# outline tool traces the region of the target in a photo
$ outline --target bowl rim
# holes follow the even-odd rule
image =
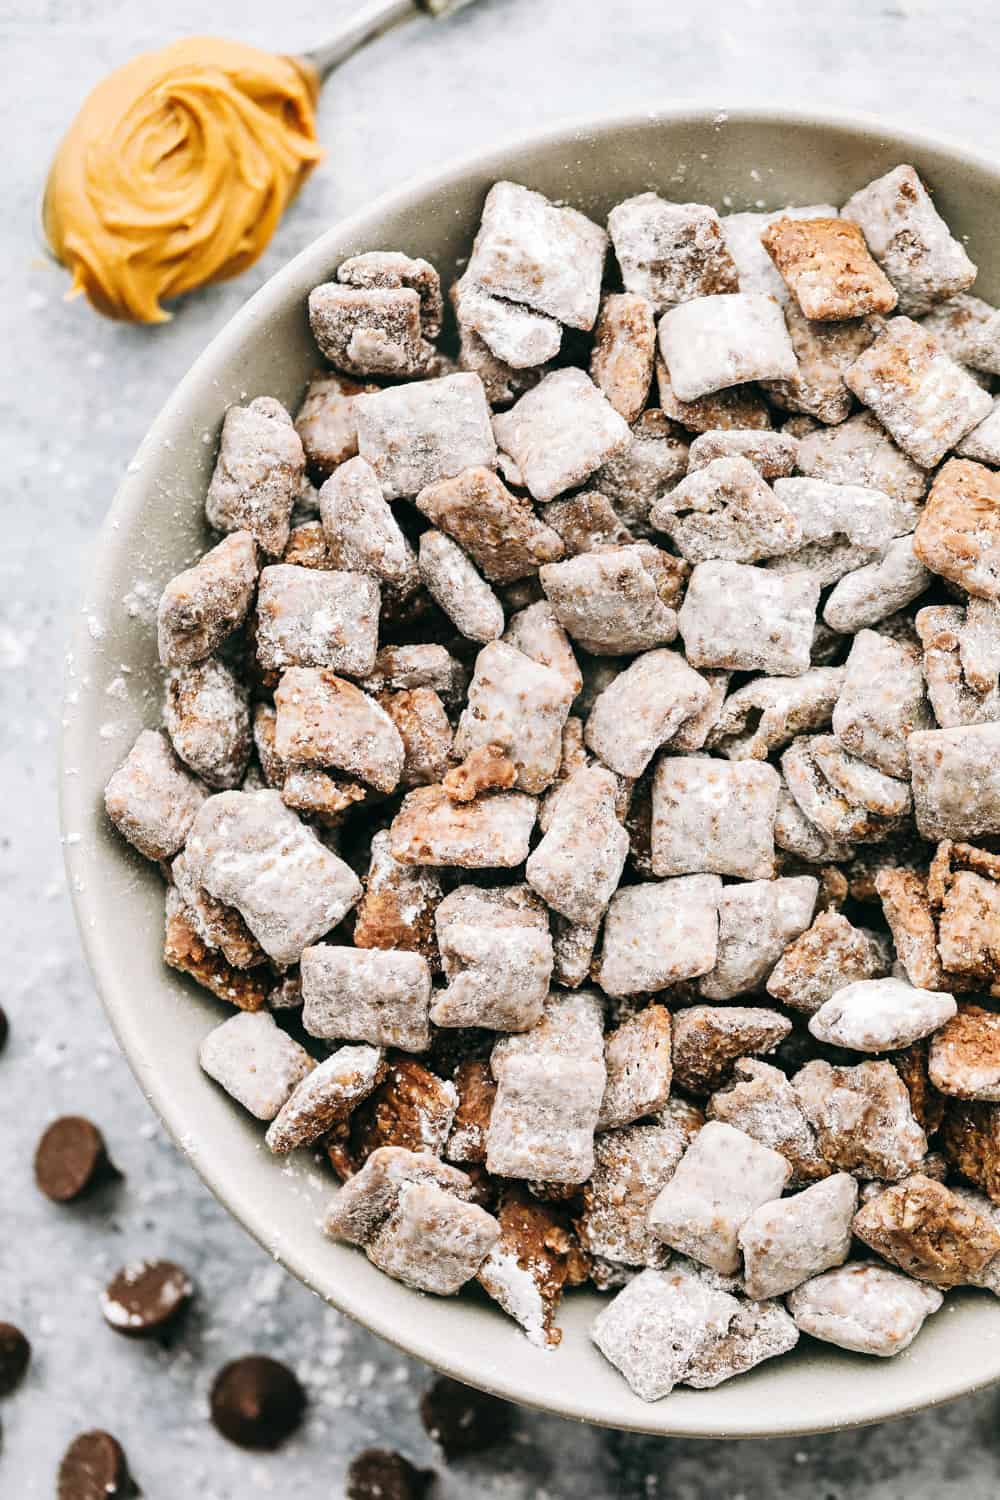
[[[133,1044],[131,1011],[117,979],[114,949],[100,923],[92,882],[83,880],[87,856],[68,834],[86,811],[83,777],[72,772],[83,730],[77,715],[63,712],[58,751],[58,813],[64,864],[78,935],[97,992],[119,1046],[141,1090],[178,1149],[218,1201],[263,1250],[323,1300],[393,1346],[444,1374],[517,1403],[569,1419],[636,1433],[709,1439],[801,1436],[870,1425],[936,1407],[1000,1381],[1000,1358],[984,1373],[954,1368],[931,1395],[902,1403],[888,1394],[892,1382],[878,1383],[879,1394],[858,1404],[858,1408],[824,1423],[796,1421],[793,1412],[783,1407],[768,1426],[754,1421],[721,1429],[666,1416],[669,1403],[640,1404],[634,1420],[605,1417],[577,1402],[572,1406],[520,1393],[516,1377],[493,1365],[487,1375],[459,1350],[450,1351],[428,1332],[434,1319],[416,1320],[403,1335],[381,1308],[353,1295],[350,1281],[322,1287],[292,1245],[269,1243],[264,1231],[237,1206],[229,1183],[194,1146],[190,1134],[170,1103],[169,1090],[150,1060]],[[241,344],[271,312],[281,307],[304,264],[320,256],[325,244],[349,240],[372,216],[398,212],[456,184],[494,157],[562,142],[567,145],[655,124],[816,127],[888,138],[913,153],[941,152],[1000,179],[1000,161],[948,134],[889,124],[873,113],[769,105],[756,101],[723,105],[692,99],[650,108],[564,116],[535,130],[512,132],[387,191],[323,231],[275,271],[217,331],[168,395],[127,466],[87,555],[89,568],[70,636],[62,701],[65,709],[79,689],[79,673],[97,645],[88,628],[92,602],[101,596],[115,537],[125,522],[146,500],[140,471],[143,453],[154,447],[207,369]]]

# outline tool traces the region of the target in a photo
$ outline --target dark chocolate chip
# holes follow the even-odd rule
[[[346,1500],[420,1500],[435,1477],[433,1471],[418,1469],[400,1454],[389,1450],[366,1449],[353,1459],[348,1469],[345,1488]]]
[[[420,1408],[422,1422],[430,1437],[441,1446],[446,1458],[481,1451],[507,1438],[514,1423],[515,1408],[509,1403],[493,1395],[473,1389],[455,1380],[442,1376],[434,1380],[422,1397]]]
[[[77,1436],[66,1451],[59,1468],[57,1490],[58,1500],[116,1500],[136,1493],[129,1472],[125,1454],[116,1439],[107,1432],[96,1430]]]
[[[34,1167],[37,1185],[46,1196],[57,1202],[70,1202],[118,1174],[108,1158],[104,1140],[96,1126],[83,1117],[67,1116],[56,1120],[45,1130],[36,1148]]]
[[[0,1006],[0,1052],[2,1052],[6,1044],[9,1032],[8,1018],[2,1006]]]
[[[248,1356],[228,1363],[217,1375],[211,1391],[210,1406],[212,1421],[221,1434],[237,1445],[253,1449],[275,1449],[300,1425],[306,1404],[305,1392],[293,1372],[283,1364],[265,1356]]]
[[[101,1308],[106,1321],[116,1331],[126,1336],[139,1338],[156,1336],[182,1312],[192,1296],[193,1287],[186,1273],[174,1263],[164,1260],[136,1262],[125,1267],[112,1278],[101,1297]]]
[[[10,1394],[20,1382],[28,1366],[31,1351],[29,1342],[20,1329],[10,1323],[0,1322],[0,1397]]]

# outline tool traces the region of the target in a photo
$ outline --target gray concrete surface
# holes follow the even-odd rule
[[[62,299],[63,277],[36,252],[33,219],[47,161],[78,100],[107,70],[136,51],[210,26],[215,32],[290,51],[322,38],[353,1],[217,0],[210,12],[195,0],[159,7],[128,0],[8,0],[0,18],[5,76],[0,105],[4,192],[0,231],[5,288],[2,409],[4,535],[0,561],[0,925],[7,951],[0,997],[12,1020],[12,1041],[0,1061],[0,1314],[28,1330],[36,1355],[24,1389],[1,1405],[0,1494],[7,1500],[49,1498],[59,1454],[75,1431],[102,1424],[121,1437],[146,1495],[161,1500],[228,1500],[260,1494],[336,1500],[348,1456],[368,1442],[397,1445],[423,1463],[433,1458],[415,1411],[428,1373],[327,1310],[271,1263],[222,1211],[164,1138],[115,1047],[79,951],[63,878],[55,810],[56,756],[65,640],[93,536],[125,465],[167,393],[214,332],[275,268],[338,217],[418,172],[502,135],[566,114],[692,99],[722,106],[761,100],[877,111],[888,121],[936,128],[1000,153],[995,87],[1000,16],[991,0],[840,0],[703,0],[696,6],[661,0],[482,0],[437,32],[424,22],[383,41],[334,77],[323,98],[320,129],[331,154],[260,263],[237,282],[189,299],[169,326],[151,330],[115,326]],[[500,1500],[763,1500],[775,1494],[790,1500],[986,1500],[1000,1491],[1000,1396],[989,1392],[940,1410],[860,1433],[768,1443],[710,1444],[645,1441],[526,1413],[511,1451],[453,1467],[439,1494]],[[217,1366],[250,1349],[275,1354],[296,1366],[313,1397],[308,1423],[280,1455],[256,1458],[224,1444],[206,1421],[206,1391]],[[104,1328],[95,1298],[107,1275],[132,1254],[166,1254],[186,1264],[200,1285],[196,1312],[172,1350],[127,1343]],[[72,1110],[100,1121],[125,1179],[85,1207],[58,1209],[37,1195],[30,1176],[33,1145],[48,1118]]]

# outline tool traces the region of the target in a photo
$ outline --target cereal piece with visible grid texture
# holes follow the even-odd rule
[[[539,1020],[549,987],[553,963],[552,941],[544,908],[526,885],[488,889],[468,885],[455,888],[438,906],[436,916],[437,939],[448,987],[434,992],[430,1020],[442,1027],[479,1027],[512,1032],[528,1031]]]
[[[434,871],[401,864],[390,853],[390,833],[384,829],[372,837],[370,863],[363,896],[357,907],[353,941],[358,948],[394,949],[421,953],[433,966],[438,960],[434,920],[436,908],[442,897],[440,881]]]
[[[850,415],[854,404],[852,395],[843,381],[844,373],[876,338],[877,320],[867,319],[832,322],[811,321],[794,303],[785,307],[785,322],[798,364],[798,373],[790,380],[764,381],[761,386],[775,405],[784,410],[811,415],[823,424],[834,425],[844,422]]]
[[[927,1150],[927,1136],[914,1118],[907,1089],[893,1064],[883,1061],[866,1061],[854,1067],[836,1067],[820,1059],[813,1059],[797,1072],[791,1081],[805,1113],[816,1132],[821,1153],[831,1165],[863,1179],[878,1178],[891,1181],[903,1178],[918,1170]]]
[[[855,981],[840,988],[813,1013],[809,1023],[809,1031],[821,1041],[856,1051],[879,1053],[903,1048],[935,1032],[956,1014],[957,1006],[951,994],[920,989],[899,978],[885,977]]]
[[[565,551],[560,536],[536,516],[528,499],[513,495],[493,471],[478,466],[424,488],[416,498],[416,506],[433,524],[459,544],[489,581],[502,584],[535,574],[541,564],[559,560]]]
[[[404,765],[404,745],[396,726],[382,707],[358,688],[330,671],[293,667],[284,672],[275,693],[275,753],[287,765],[324,768],[336,767],[382,791],[390,792],[398,784]]]
[[[657,358],[656,378],[662,415],[688,431],[700,434],[717,430],[770,430],[772,426],[771,413],[760,388],[752,383],[733,386],[690,401],[681,401],[673,389],[668,369],[662,358]]]
[[[844,668],[819,666],[811,668],[797,678],[762,677],[745,684],[725,699],[706,741],[708,748],[719,751],[731,760],[765,760],[775,751],[782,749],[801,733],[825,728],[829,723],[843,683]]]
[[[584,766],[574,772],[560,788],[558,800],[540,843],[527,858],[526,879],[548,906],[575,924],[594,929],[598,924],[618,884],[629,848],[628,836],[617,815],[616,804],[619,788],[615,777],[601,766]]]
[[[809,1015],[814,1014],[839,988],[856,981],[880,977],[883,971],[878,950],[864,931],[854,926],[841,913],[826,911],[819,914],[810,927],[790,942],[765,983],[767,992],[784,1005]],[[895,871],[882,874],[900,875],[906,872]]]
[[[366,1042],[374,1046],[391,1046],[414,1052],[425,1051],[430,1042],[428,1011],[431,995],[431,973],[426,959],[418,953],[343,947],[323,944],[304,948],[301,957],[301,977],[303,1000],[303,1025],[310,1035],[326,1039]]]
[[[780,307],[770,297],[758,294],[703,295],[670,308],[661,318],[658,329],[659,350],[668,369],[672,390],[679,400],[689,402],[731,386],[764,379],[793,379],[797,373],[797,362]]]
[[[929,487],[930,475],[899,448],[871,412],[860,411],[836,427],[819,429],[799,437],[798,469],[802,474],[840,484],[856,484],[881,490],[894,498],[915,503],[921,502]]]
[[[606,919],[602,951],[597,976],[598,982],[608,995],[623,996],[657,991],[682,980],[708,972],[715,964],[718,940],[718,905],[722,888],[720,879],[713,875],[695,875],[620,887],[612,897]]]
[[[929,699],[939,728],[951,728],[1000,720],[1000,694],[995,683],[983,693],[971,685],[963,670],[962,646],[967,634],[966,610],[956,605],[942,605],[923,608],[916,615],[916,626],[923,648],[923,669]]]
[[[614,772],[635,779],[642,774],[659,747],[667,743],[683,725],[707,705],[711,692],[704,678],[687,665],[681,653],[663,648],[636,657],[598,696],[588,716],[584,732],[587,747]]]
[[[229,963],[221,951],[206,943],[201,934],[195,912],[185,904],[177,889],[168,888],[166,895],[163,959],[168,966],[186,974],[218,998],[246,1012],[262,1010],[267,1005],[268,991],[266,981],[255,970],[239,969]]]
[[[180,850],[207,795],[206,789],[184,766],[176,755],[164,733],[145,729],[140,733],[126,758],[109,779],[104,794],[105,809],[115,828],[146,858],[153,860],[169,859]]]
[[[434,600],[455,625],[460,634],[471,640],[482,642],[496,640],[504,630],[504,611],[500,600],[459,546],[439,530],[424,532],[420,539],[418,560],[421,579]]]
[[[921,325],[937,342],[949,356],[961,364],[995,374],[1000,374],[1000,310],[974,295],[959,293],[940,304],[920,319]]]
[[[706,755],[682,757],[663,756],[658,763],[653,781],[652,860],[654,873],[659,877],[701,873],[735,876],[750,880],[770,878],[774,871],[773,827],[781,778],[773,767],[755,761],[725,762]]]
[[[511,410],[494,418],[494,431],[500,447],[514,459],[532,496],[540,502],[553,500],[562,492],[578,486],[629,443],[631,429],[585,372],[575,368],[565,368],[548,374],[538,385],[521,397]]]
[[[790,1174],[790,1165],[783,1156],[723,1122],[710,1121],[701,1129],[651,1208],[650,1223],[657,1236],[672,1248],[723,1274],[733,1274],[741,1269],[737,1233],[751,1213],[762,1204],[780,1196]]]
[[[719,1001],[759,992],[790,941],[803,932],[811,921],[818,893],[818,881],[810,875],[747,881],[725,887],[719,905],[719,943],[715,967],[698,981],[699,993],[707,999]]]
[[[206,497],[206,516],[210,526],[223,533],[248,531],[264,551],[274,556],[282,554],[288,539],[291,511],[304,477],[305,458],[301,442],[286,408],[271,397],[258,397],[247,405],[228,408],[223,423],[218,457]]]
[[[630,1124],[663,1108],[669,1098],[672,1076],[671,1031],[670,1015],[664,1006],[654,1004],[624,1020],[605,1036],[605,1057],[607,1080],[598,1123],[598,1130],[605,1131]]]
[[[789,1294],[787,1306],[799,1329],[812,1337],[858,1353],[886,1357],[897,1355],[913,1342],[927,1317],[942,1306],[942,1292],[872,1262],[849,1262],[802,1283]]]
[[[870,251],[899,293],[899,310],[916,317],[958,293],[965,291],[975,279],[976,268],[960,243],[950,233],[913,166],[902,164],[853,194],[841,210],[843,217],[860,225]]]
[[[762,244],[761,235],[770,224],[782,219],[808,219],[836,217],[838,209],[830,203],[795,207],[790,206],[772,212],[739,212],[722,215],[721,227],[728,248],[738,270],[740,291],[767,294],[783,305],[790,301],[791,293]]]
[[[242,782],[251,750],[251,736],[247,692],[230,668],[215,657],[174,669],[168,674],[164,707],[164,723],[175,751],[186,765],[213,788],[232,788]]]
[[[356,572],[314,569],[279,563],[262,569],[257,608],[257,657],[262,668],[280,670],[290,667],[321,668],[362,676],[372,671],[377,650],[380,595],[378,583],[372,578]]]
[[[669,202],[650,191],[618,203],[608,215],[608,228],[626,291],[643,297],[657,313],[673,305],[711,294],[735,293],[740,289],[737,268],[726,246],[719,217],[715,209],[703,204]]]
[[[933,1179],[919,1172],[881,1193],[861,1209],[854,1219],[854,1234],[883,1257],[916,1278],[942,1288],[964,1285],[1000,1252],[1000,1234],[989,1219]]]
[[[316,1067],[306,1050],[278,1027],[269,1012],[240,1013],[212,1029],[201,1042],[198,1055],[201,1068],[254,1116],[263,1121],[273,1121],[296,1087]]]
[[[630,424],[638,418],[647,402],[653,374],[655,355],[655,322],[653,312],[646,298],[631,292],[610,294],[604,299],[595,329],[590,364],[590,377],[623,419]]]
[[[487,195],[467,271],[469,280],[494,296],[535,309],[571,327],[586,330],[592,328],[598,312],[603,267],[608,241],[605,231],[578,211],[552,203],[540,193],[509,181],[494,183]]]
[[[728,1333],[740,1311],[740,1303],[729,1293],[716,1289],[696,1275],[672,1267],[666,1270],[648,1268],[632,1279],[596,1317],[590,1335],[605,1358],[619,1370],[638,1397],[649,1402],[660,1400],[691,1372],[700,1356]]]
[[[816,321],[839,321],[892,312],[899,298],[894,288],[870,254],[859,226],[835,216],[810,219],[779,218],[767,225],[760,239],[806,318]]]
[[[381,486],[370,464],[360,457],[353,457],[338,467],[319,491],[320,516],[328,546],[331,567],[353,573],[370,574],[405,595],[413,594],[417,585],[417,568],[415,556],[382,494]]]
[[[828,1176],[831,1169],[820,1154],[815,1136],[792,1086],[781,1070],[755,1057],[741,1057],[734,1064],[730,1081],[711,1095],[706,1112],[708,1117],[731,1125],[784,1156],[792,1166],[789,1186],[803,1186]]]
[[[440,1295],[452,1295],[475,1274],[499,1236],[500,1227],[495,1218],[469,1200],[473,1188],[467,1175],[427,1154],[387,1146],[371,1154],[361,1172],[341,1188],[324,1221],[324,1231],[333,1238],[362,1245],[373,1264],[406,1285]]]
[[[238,909],[249,929],[271,959],[282,966],[298,961],[303,949],[336,926],[360,898],[361,885],[348,865],[324,847],[316,835],[283,803],[277,790],[227,791],[209,798],[203,805],[187,837],[186,860],[192,877],[219,901]]]
[[[570,1184],[586,1182],[593,1168],[593,1139],[606,1081],[603,1051],[603,1013],[600,999],[593,990],[550,995],[541,1018],[528,1032],[500,1039],[493,1048],[490,1065],[498,1087],[487,1137],[487,1171],[496,1175]]]
[[[357,454],[357,427],[354,404],[355,396],[376,392],[380,387],[371,383],[359,383],[334,372],[324,372],[311,378],[295,419],[295,426],[303,445],[308,469],[318,483],[329,478],[335,468]]]
[[[662,583],[656,567],[659,555],[655,549],[637,545],[583,554],[540,569],[541,584],[560,624],[581,647],[595,655],[618,655],[637,652],[671,641],[677,634],[677,611],[661,597]]]
[[[908,805],[906,784],[881,775],[865,762],[847,753],[834,736],[800,736],[781,756],[781,765],[788,789],[807,819],[818,827],[828,838],[838,842],[880,842],[899,827]],[[890,815],[879,810],[887,806],[897,806],[902,810]],[[873,786],[869,784],[872,775],[881,777]]]
[[[454,803],[442,787],[427,787],[408,793],[390,828],[390,851],[394,858],[407,865],[455,865],[465,868],[512,868],[527,860],[530,835],[538,813],[535,798],[519,792],[502,792],[467,803]]]
[[[245,619],[255,592],[259,570],[256,545],[250,531],[240,530],[230,534],[204,554],[196,564],[176,575],[166,584],[158,604],[157,619],[159,658],[164,666],[188,665],[207,658]]]
[[[1000,475],[982,465],[968,461],[952,459],[937,473],[913,542],[918,557],[930,569],[974,595],[990,600],[1000,599]]]
[[[586,1274],[587,1263],[564,1212],[552,1203],[540,1201],[517,1182],[503,1186],[496,1214],[501,1234],[477,1274],[480,1285],[524,1330],[529,1342],[543,1348],[557,1347],[561,1341],[563,1331],[554,1324],[564,1286],[578,1284]]]
[[[466,274],[453,286],[452,299],[459,327],[479,338],[493,357],[513,370],[536,370],[558,354],[562,340],[562,328],[555,319],[508,300],[492,296]]]
[[[264,1140],[272,1153],[285,1154],[301,1146],[310,1145],[334,1127],[348,1118],[358,1104],[368,1096],[384,1076],[385,1066],[382,1050],[369,1046],[344,1046],[314,1068],[296,1087],[272,1122]]]
[[[752,1054],[768,1054],[791,1032],[791,1022],[774,1010],[741,1005],[732,1007],[710,1004],[689,1006],[675,1014],[673,1024],[674,1083],[680,1088],[699,1097],[712,1093],[726,1082],[736,1061]]]
[[[802,529],[798,517],[764,481],[754,465],[742,457],[719,458],[690,474],[654,503],[649,516],[653,526],[669,535],[680,553],[693,564],[717,558],[748,564],[796,550],[802,544]]]
[[[752,464],[762,478],[769,481],[792,474],[796,466],[798,438],[784,433],[737,429],[733,430],[710,430],[697,436],[690,445],[688,473],[693,473],[706,467],[719,459],[741,458]]]
[[[517,769],[517,786],[520,790],[537,794],[549,786],[557,774],[561,760],[562,732],[574,694],[572,686],[560,672],[536,662],[515,647],[496,640],[483,648],[476,660],[475,673],[468,691],[468,700],[455,736],[455,755],[463,757],[482,745],[500,745]]]
[[[908,741],[913,732],[931,728],[932,716],[924,694],[924,684],[919,654],[911,647],[872,630],[862,630],[854,637],[843,684],[832,718],[834,734],[844,749],[890,776],[906,778],[909,774]]]
[[[922,836],[929,839],[960,838],[1000,834],[1000,722],[951,729],[929,730],[912,734],[907,743],[913,781],[913,795],[917,827]]]
[[[386,500],[415,496],[429,484],[476,466],[496,467],[496,447],[482,381],[472,373],[461,373],[428,380],[406,383],[355,398],[359,453],[374,469]]]
[[[878,338],[845,373],[845,383],[864,405],[870,408],[901,449],[924,468],[934,468],[951,448],[991,412],[992,400],[967,371],[943,353],[932,338],[907,316],[890,319]]]
[[[324,1148],[332,1168],[343,1181],[353,1176],[376,1151],[387,1146],[441,1155],[451,1132],[458,1103],[457,1090],[453,1084],[431,1072],[414,1058],[397,1054],[388,1060],[383,1078],[347,1119],[339,1122],[327,1137]]]
[[[1000,1106],[991,1103],[949,1101],[941,1126],[940,1145],[955,1171],[986,1193],[992,1201],[1000,1203]]]
[[[735,562],[713,561],[696,565],[677,619],[688,659],[693,666],[764,672],[774,675],[799,675],[809,669],[820,584],[806,572],[795,572],[784,575]]]
[[[931,1040],[928,1057],[929,1076],[933,1086],[951,1097],[990,1102],[1000,1102],[1000,1016],[977,1005],[969,1004],[960,1007],[957,1016],[946,1024]]]
[[[852,1241],[851,1227],[858,1203],[858,1185],[848,1173],[837,1173],[790,1197],[763,1205],[752,1213],[740,1229],[739,1244],[744,1256],[746,1293],[753,1298],[771,1298],[781,1296],[808,1279],[847,1261]]]

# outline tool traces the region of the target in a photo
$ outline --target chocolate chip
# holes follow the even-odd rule
[[[9,1032],[9,1028],[7,1016],[2,1006],[0,1006],[0,1052],[2,1052],[6,1044]]]
[[[107,1432],[96,1430],[77,1436],[66,1451],[59,1468],[57,1490],[58,1500],[113,1500],[136,1493],[128,1468],[125,1454],[117,1440]]]
[[[156,1336],[181,1313],[192,1296],[193,1287],[186,1273],[173,1262],[163,1261],[139,1261],[123,1268],[112,1279],[101,1296],[101,1308],[106,1321],[116,1331],[124,1335],[138,1338]]]
[[[306,1403],[305,1392],[293,1372],[281,1363],[265,1356],[248,1356],[228,1363],[217,1375],[211,1391],[210,1406],[212,1421],[221,1434],[239,1446],[254,1449],[275,1449],[300,1425]]]
[[[506,1438],[513,1425],[515,1408],[500,1398],[471,1388],[455,1380],[442,1376],[434,1380],[422,1397],[420,1411],[422,1422],[430,1437],[438,1443],[447,1457],[481,1451]]]
[[[29,1342],[20,1329],[10,1323],[0,1322],[0,1397],[10,1394],[20,1382],[28,1365],[31,1351]]]
[[[348,1469],[346,1480],[346,1500],[420,1500],[435,1477],[433,1471],[417,1469],[399,1453],[378,1449],[366,1449],[353,1459]]]
[[[118,1174],[108,1158],[104,1141],[98,1128],[84,1117],[68,1116],[56,1120],[45,1130],[37,1146],[34,1161],[35,1178],[39,1189],[54,1202],[66,1202],[76,1199],[101,1183]]]

